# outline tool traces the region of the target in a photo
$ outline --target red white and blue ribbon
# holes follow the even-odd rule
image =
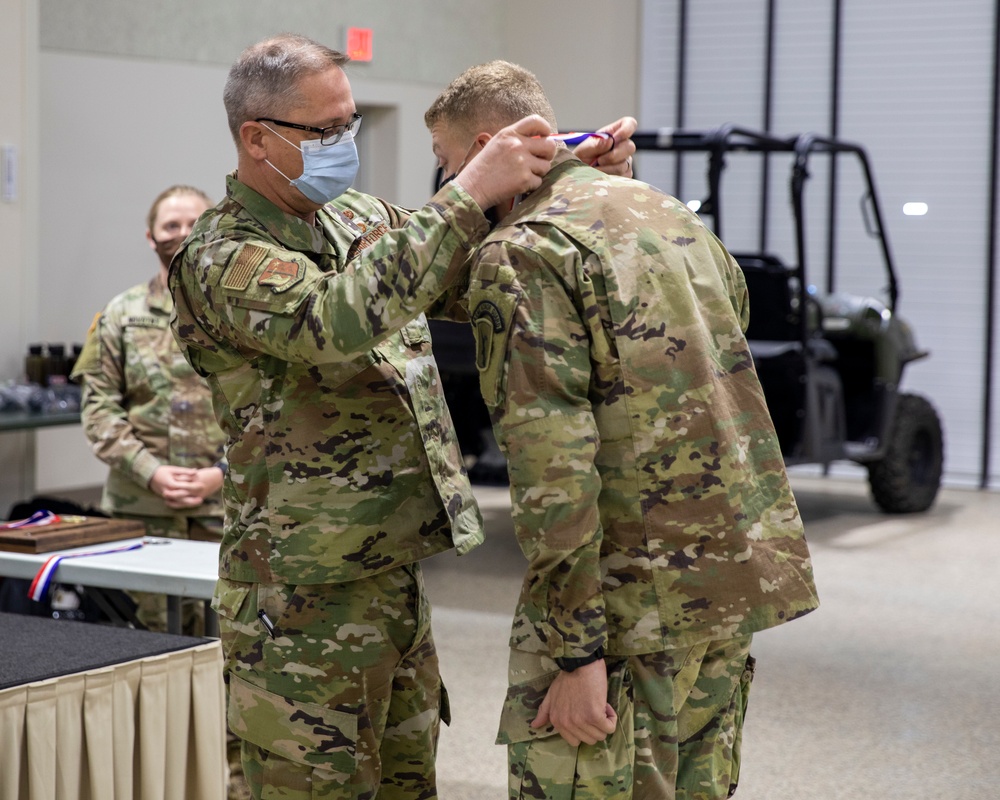
[[[46,560],[35,576],[29,588],[28,597],[35,601],[40,601],[46,596],[55,573],[63,559],[92,556],[134,550],[144,547],[144,541],[129,545],[77,553],[53,555]]]
[[[11,530],[29,527],[37,527],[54,524],[61,522],[61,517],[53,512],[45,510],[39,510],[34,513],[28,518],[0,525],[0,529],[7,530]]]
[[[612,148],[614,145],[614,136],[608,132],[600,131],[594,132],[570,132],[550,134],[549,137],[557,141],[561,141],[567,145],[576,145],[581,143],[592,137],[610,139],[612,143]]]

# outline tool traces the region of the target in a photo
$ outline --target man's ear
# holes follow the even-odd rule
[[[476,137],[474,141],[481,149],[491,140],[493,135],[489,133],[485,132],[480,132]]]
[[[264,161],[267,157],[267,150],[265,142],[265,135],[266,129],[260,123],[253,121],[245,121],[240,128],[240,138],[243,149],[254,161]]]

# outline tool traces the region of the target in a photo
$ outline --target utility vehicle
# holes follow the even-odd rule
[[[941,483],[944,447],[940,419],[932,404],[925,397],[900,390],[903,369],[929,352],[919,349],[909,325],[898,316],[899,286],[868,156],[861,145],[809,133],[782,137],[731,126],[710,130],[667,130],[637,133],[633,138],[639,150],[707,155],[707,193],[697,212],[724,242],[722,177],[730,155],[747,152],[765,158],[782,152],[790,162],[790,224],[794,242],[791,262],[772,252],[732,252],[746,276],[750,300],[749,344],[787,464],[817,463],[826,466],[837,460],[851,460],[867,468],[872,497],[882,510],[893,513],[920,512],[931,506]],[[832,245],[824,268],[813,270],[807,246],[806,191],[816,155],[856,160],[863,187],[861,210],[868,233],[876,240],[881,275],[871,275],[873,287],[883,280],[882,295],[857,295],[838,290]],[[838,226],[828,220],[827,233]]]

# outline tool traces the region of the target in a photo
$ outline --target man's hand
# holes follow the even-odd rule
[[[455,179],[473,198],[484,211],[520,194],[537,188],[548,171],[556,149],[556,143],[546,137],[552,132],[550,126],[540,116],[532,115],[500,130],[468,164]]]
[[[197,469],[165,465],[156,469],[148,486],[153,492],[162,497],[168,507],[176,509],[192,508],[201,505],[205,497],[217,491],[222,481],[222,472],[217,468]],[[213,471],[217,476],[212,475]]]
[[[591,745],[603,740],[616,729],[617,717],[615,711],[607,702],[607,673],[604,660],[599,660],[570,672],[561,672],[551,685],[542,703],[537,718],[530,724],[534,728],[542,728],[550,723],[571,746],[577,746],[582,742]]]
[[[575,147],[574,154],[584,162],[610,175],[632,177],[632,157],[637,149],[631,139],[637,128],[637,120],[632,117],[624,117],[599,130],[611,133],[614,138],[613,148],[610,140],[592,137]]]

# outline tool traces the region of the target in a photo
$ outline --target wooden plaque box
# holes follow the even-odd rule
[[[8,530],[0,530],[0,550],[27,553],[41,553],[118,540],[141,537],[146,533],[144,524],[136,521],[112,519],[97,517],[84,517],[83,521],[61,522],[49,525]]]

